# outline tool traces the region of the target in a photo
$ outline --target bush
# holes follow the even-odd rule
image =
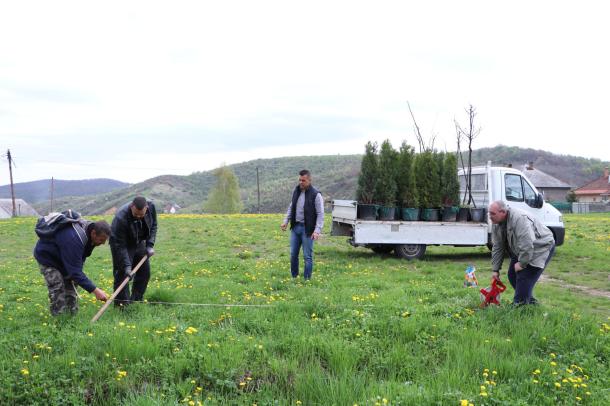
[[[403,141],[399,151],[398,161],[396,174],[397,196],[397,201],[405,207],[416,208],[418,207],[418,197],[417,188],[415,182],[414,164],[415,156],[414,148]]]
[[[396,191],[397,193],[396,177],[398,157],[398,153],[392,146],[389,140],[385,140],[381,146],[379,156],[379,164],[378,181],[376,187],[375,200],[379,203],[388,206],[392,206],[396,204]]]
[[[358,180],[357,199],[359,203],[368,204],[374,203],[379,169],[378,166],[377,143],[372,143],[368,141],[365,147],[365,153],[362,159],[360,172]]]

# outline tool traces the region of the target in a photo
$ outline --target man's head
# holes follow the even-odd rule
[[[299,185],[301,190],[305,190],[308,189],[311,184],[311,174],[309,170],[304,169],[299,172]]]
[[[102,245],[106,242],[111,233],[111,229],[109,224],[106,221],[102,220],[101,221],[93,222],[90,233],[90,239],[91,243],[94,247]]]
[[[143,197],[139,196],[135,198],[134,198],[131,204],[130,205],[131,212],[133,217],[137,219],[143,219],[147,211],[148,207],[147,200]]]
[[[488,212],[490,219],[493,224],[498,224],[502,223],[506,220],[508,213],[508,209],[504,201],[494,201],[489,205]]]

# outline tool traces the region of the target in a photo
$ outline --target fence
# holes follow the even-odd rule
[[[610,204],[602,203],[580,203],[574,202],[576,203],[572,203],[572,213],[591,213],[610,212]]]

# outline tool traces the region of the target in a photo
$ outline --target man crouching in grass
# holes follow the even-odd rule
[[[75,283],[90,293],[93,293],[98,300],[105,301],[109,298],[107,294],[92,282],[83,271],[84,262],[91,254],[94,248],[105,243],[111,232],[109,224],[105,221],[92,222],[84,221],[66,226],[55,233],[52,238],[43,238],[39,239],[34,249],[34,256],[39,264],[41,272],[47,284],[50,303],[51,314],[55,316],[68,311],[72,314],[76,314],[78,310],[78,295],[76,291]]]

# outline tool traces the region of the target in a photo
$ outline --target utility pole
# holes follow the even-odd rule
[[[260,192],[259,173],[259,168],[257,165],[256,169],[257,179],[257,196],[258,206],[257,204],[258,210],[258,214],[262,213],[261,212],[260,207]]]
[[[16,218],[16,211],[15,198],[13,181],[12,168],[13,163],[10,150],[9,148],[7,151],[7,156],[9,165],[10,183],[11,187],[12,205],[12,216]]]
[[[50,208],[50,212],[53,212],[54,200],[54,177],[52,177],[51,182],[51,195]]]

